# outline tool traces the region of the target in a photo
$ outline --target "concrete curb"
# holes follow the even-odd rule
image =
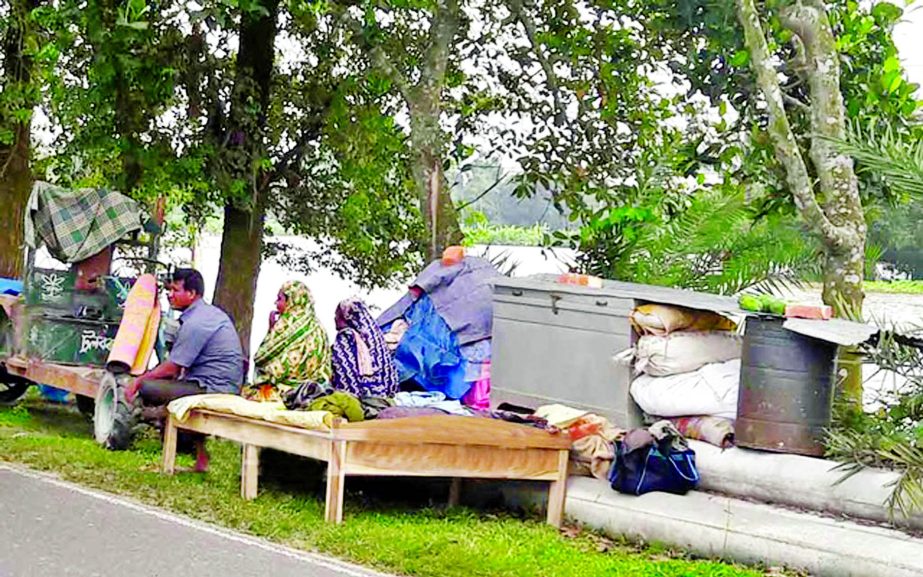
[[[917,577],[923,575],[923,541],[894,530],[857,524],[699,492],[692,492],[684,496],[656,493],[635,497],[616,493],[604,482],[587,478],[574,478],[570,484],[566,510],[568,515],[598,529],[652,541],[660,541],[684,548],[704,556],[731,559],[742,562],[784,566],[804,570],[820,577]]]
[[[566,513],[571,519],[607,533],[669,544],[708,558],[720,558],[744,563],[786,567],[806,571],[818,577],[923,577],[923,541],[896,530],[850,522],[697,491],[681,496],[664,493],[651,493],[638,497],[616,493],[603,481],[585,477],[573,477],[569,480]],[[539,489],[523,485],[506,485],[502,491],[507,502],[519,506],[540,504],[544,496]]]
[[[796,455],[772,453],[736,448],[722,450],[712,445],[697,441],[689,441],[696,454],[696,461],[701,477],[700,487],[704,490],[771,503],[776,503],[828,513],[844,515],[923,531],[923,514],[918,513],[908,518],[902,517],[898,511],[892,520],[885,504],[894,483],[899,477],[897,473],[880,469],[867,468],[838,484],[846,472],[833,469],[840,464],[833,461]]]

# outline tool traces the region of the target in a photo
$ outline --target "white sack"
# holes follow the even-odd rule
[[[724,362],[741,357],[742,338],[735,333],[724,331],[711,332],[679,332],[664,336],[645,335],[639,339],[634,351],[636,371],[653,376],[667,376],[692,372],[708,364]]]
[[[735,359],[730,361],[706,365],[693,372],[662,377],[641,375],[634,379],[630,387],[631,395],[644,412],[652,416],[663,417],[701,416],[708,415],[736,420],[740,371],[740,359]]]

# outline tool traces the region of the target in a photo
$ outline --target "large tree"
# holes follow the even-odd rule
[[[282,4],[266,1],[241,4],[236,13],[219,6],[208,7],[207,16],[195,15],[198,22],[214,16],[228,38],[238,38],[238,51],[232,55],[229,74],[205,41],[197,44],[183,83],[193,107],[207,118],[197,146],[204,154],[212,194],[201,195],[187,207],[201,216],[217,205],[224,211],[221,260],[215,301],[232,313],[244,343],[249,345],[256,284],[263,257],[268,254],[301,269],[311,269],[321,263],[335,267],[346,277],[365,285],[386,284],[406,275],[407,248],[415,248],[417,213],[407,210],[405,166],[407,148],[389,115],[382,111],[381,91],[343,35],[342,27],[329,15],[299,3]],[[312,240],[310,247],[294,247],[268,239],[268,218]]]
[[[249,347],[257,280],[261,268],[266,207],[268,202],[267,131],[276,52],[275,45],[278,27],[279,0],[264,0],[241,11],[239,17],[238,42],[229,118],[219,135],[213,165],[219,175],[218,182],[226,196],[220,263],[214,301],[232,315],[246,352]]]
[[[351,27],[353,42],[363,49],[372,66],[372,72],[385,79],[395,90],[401,99],[409,117],[409,137],[412,154],[411,166],[420,212],[426,227],[424,254],[428,261],[437,258],[445,247],[461,240],[461,230],[444,171],[449,160],[448,149],[450,139],[443,125],[447,111],[448,90],[453,86],[452,75],[457,69],[462,40],[466,38],[470,23],[458,0],[435,0],[417,5],[397,3],[379,8],[373,3],[364,4],[362,12],[349,5],[342,9],[341,18]]]
[[[842,315],[844,309],[861,312],[864,296],[861,285],[865,275],[865,247],[867,228],[852,158],[836,149],[831,139],[843,139],[846,134],[846,111],[841,90],[839,54],[824,4],[819,1],[787,7],[779,13],[783,26],[793,34],[792,41],[797,51],[791,69],[809,86],[810,146],[807,158],[800,148],[786,111],[779,76],[774,66],[759,13],[753,0],[738,0],[738,15],[744,31],[751,64],[767,106],[770,121],[768,131],[778,160],[784,168],[788,184],[802,218],[817,232],[823,243],[825,260],[823,298]],[[817,179],[808,171],[809,162]],[[848,392],[854,396],[862,390]]]
[[[32,185],[31,158],[31,123],[33,111],[39,99],[39,89],[34,80],[34,52],[38,44],[35,37],[35,24],[32,18],[32,12],[38,5],[38,0],[12,0],[5,13],[0,13],[0,50],[0,80],[3,84],[0,100],[0,204],[3,208],[0,212],[0,277],[17,278],[22,273],[23,226],[26,206]]]

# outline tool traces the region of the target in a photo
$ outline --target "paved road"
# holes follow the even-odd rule
[[[239,534],[232,533],[58,481],[45,476],[0,465],[0,577],[40,577],[55,576],[94,577],[175,577],[185,575],[203,577],[371,577],[379,574],[323,557],[290,550]]]

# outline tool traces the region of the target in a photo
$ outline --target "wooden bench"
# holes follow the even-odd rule
[[[330,431],[316,431],[194,408],[182,423],[169,415],[164,436],[163,472],[174,474],[178,429],[201,433],[242,443],[241,494],[244,499],[254,499],[257,494],[260,448],[269,448],[327,462],[326,521],[336,523],[342,522],[345,476],[398,476],[443,477],[452,479],[449,503],[458,504],[461,478],[534,480],[550,482],[547,516],[547,523],[559,527],[563,518],[570,441],[566,436],[550,434],[536,428],[485,418],[450,416],[430,416],[351,423],[337,423]]]

